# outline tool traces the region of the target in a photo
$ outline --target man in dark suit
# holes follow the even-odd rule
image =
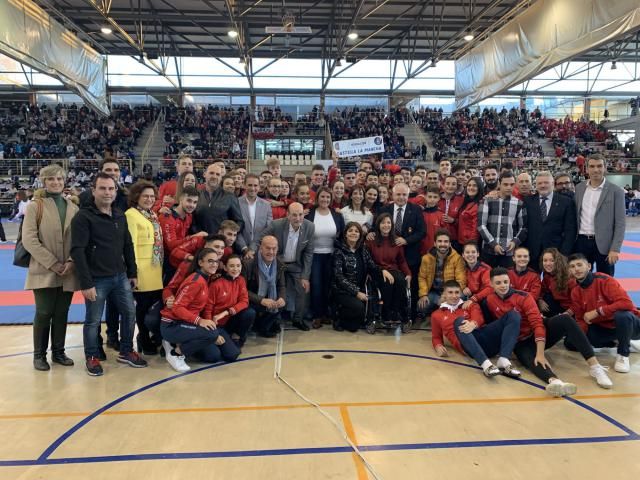
[[[523,198],[524,204],[527,211],[527,227],[528,235],[525,243],[530,253],[530,266],[536,270],[540,271],[539,258],[545,249],[553,247],[557,248],[563,255],[568,256],[572,251],[576,236],[576,220],[575,205],[571,199],[554,191],[554,180],[552,174],[548,171],[540,171],[537,175],[535,183],[537,193]]]
[[[582,182],[576,186],[575,199],[577,216],[578,236],[573,251],[584,254],[590,264],[596,264],[597,271],[613,276],[616,262],[618,261],[626,227],[624,189],[605,179],[606,167],[604,156],[595,153],[587,159],[587,169],[589,180]]]
[[[306,332],[310,328],[304,321],[303,317],[305,313],[307,296],[310,290],[310,277],[313,254],[315,225],[304,218],[304,209],[301,203],[294,202],[289,206],[287,217],[273,221],[262,233],[262,238],[269,236],[275,237],[278,242],[278,259],[284,262],[287,299],[287,307],[293,306],[292,322],[295,327]]]
[[[404,252],[406,260],[412,274],[411,286],[412,300],[412,312],[415,313],[415,306],[417,301],[418,287],[417,280],[421,261],[420,250],[420,243],[426,232],[426,228],[423,217],[421,208],[416,205],[408,203],[409,193],[409,186],[403,183],[400,183],[393,186],[393,203],[385,206],[380,209],[380,213],[389,213],[393,219],[396,236],[396,244],[404,246]]]

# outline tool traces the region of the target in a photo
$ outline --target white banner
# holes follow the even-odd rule
[[[373,154],[382,153],[385,151],[384,144],[382,136],[376,136],[374,137],[368,137],[364,138],[338,141],[333,142],[333,148],[339,158],[343,158],[357,156],[361,156]]]
[[[456,109],[460,109],[502,92],[544,71],[635,29],[640,26],[640,8],[638,0],[539,0],[517,16],[483,42],[455,62],[455,83]]]
[[[0,51],[20,62],[55,78],[71,89],[75,91],[89,104],[104,115],[109,115],[106,87],[106,59],[87,44],[78,39],[76,35],[62,26],[31,0],[0,0]]]

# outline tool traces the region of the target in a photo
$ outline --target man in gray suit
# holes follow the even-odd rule
[[[575,198],[577,214],[578,235],[573,251],[584,254],[591,265],[596,264],[596,271],[614,276],[615,264],[618,260],[625,232],[626,223],[624,193],[623,189],[605,180],[606,167],[604,158],[600,155],[596,154],[589,157],[587,161],[587,171],[590,179],[576,186]]]
[[[239,198],[239,202],[240,208],[244,222],[244,227],[238,236],[236,242],[238,247],[246,259],[253,259],[257,250],[257,243],[262,237],[262,233],[272,221],[272,211],[270,203],[258,197],[260,179],[258,175],[252,174],[247,174],[245,178],[245,195]]]
[[[310,289],[309,280],[313,256],[315,225],[304,218],[304,208],[302,204],[295,202],[289,206],[287,217],[273,221],[263,232],[262,237],[269,235],[274,236],[278,241],[278,257],[285,265],[285,275],[287,294],[287,310],[292,311],[290,299],[294,299],[294,303],[292,322],[295,327],[306,332],[310,329],[303,319],[306,307],[306,299]]]

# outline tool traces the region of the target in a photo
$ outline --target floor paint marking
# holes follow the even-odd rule
[[[345,405],[340,407],[340,412],[344,427],[348,437],[357,447],[358,445],[354,427],[349,414],[348,409]],[[368,480],[369,478],[366,468],[361,459],[355,452],[351,454],[356,467],[357,476],[358,480]]]

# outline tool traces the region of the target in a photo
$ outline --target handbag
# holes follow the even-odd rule
[[[24,268],[29,268],[31,258],[31,254],[27,251],[22,242],[22,228],[24,221],[23,217],[19,230],[14,253],[13,265]],[[39,229],[43,214],[43,201],[39,199],[40,200],[35,200],[37,206],[36,221],[37,226]]]

